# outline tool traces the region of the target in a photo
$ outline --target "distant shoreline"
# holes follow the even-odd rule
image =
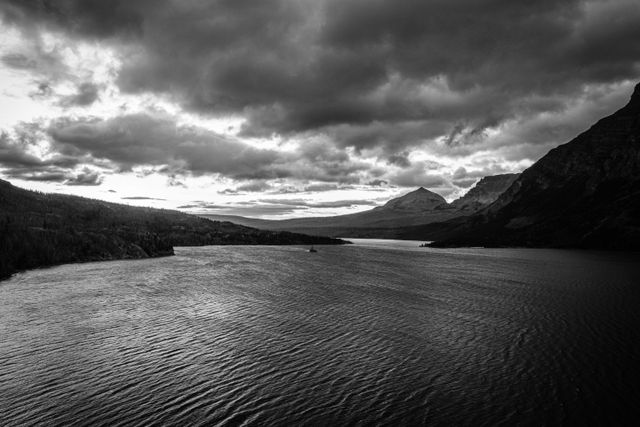
[[[176,211],[137,207],[67,195],[38,193],[16,187],[0,179],[0,277],[7,278],[16,272],[70,263],[130,259],[144,259],[172,255],[176,246],[234,245],[256,244],[261,245],[295,245],[348,244],[342,240],[320,236],[313,236],[283,231],[267,231],[225,222],[213,221]]]

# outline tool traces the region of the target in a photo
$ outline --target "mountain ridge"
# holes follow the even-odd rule
[[[503,174],[484,177],[464,195],[456,200],[452,201],[451,205],[459,209],[469,211],[475,211],[494,202],[521,174],[513,174]]]
[[[508,246],[567,247],[640,250],[640,83],[635,88],[628,103],[616,112],[600,120],[570,141],[551,150],[524,172],[497,200],[462,223],[446,222],[412,230],[415,235],[427,240],[437,236],[434,246]]]
[[[497,175],[495,179],[482,179],[472,188],[484,196],[483,201],[465,199],[465,195],[450,204],[440,195],[422,187],[400,196],[389,200],[385,204],[366,211],[344,215],[325,217],[314,217],[279,220],[267,220],[227,215],[201,215],[208,218],[219,220],[225,220],[235,223],[270,230],[281,230],[336,237],[340,236],[386,238],[393,235],[392,229],[405,226],[412,226],[444,221],[474,212],[487,204],[486,200],[494,200],[509,185],[516,174]],[[455,205],[457,200],[466,200],[464,204],[459,207]]]

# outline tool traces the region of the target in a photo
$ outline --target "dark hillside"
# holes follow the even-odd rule
[[[500,246],[567,247],[630,250],[640,250],[640,84],[638,84],[627,106],[601,120],[571,141],[552,150],[520,175],[513,183],[493,204],[464,220],[459,226],[453,221],[413,230],[418,238],[436,240],[436,246]]]
[[[33,192],[18,188],[5,181],[0,180],[0,277],[6,277],[17,271],[38,267],[73,262],[153,257],[173,255],[173,246],[225,245],[242,244],[272,245],[295,244],[339,244],[345,242],[325,237],[317,237],[285,232],[265,231],[224,222],[213,221],[175,211],[128,206],[72,196]]]

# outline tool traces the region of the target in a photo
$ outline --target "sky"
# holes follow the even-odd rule
[[[450,201],[462,195],[483,176],[522,171],[554,147],[567,142],[598,120],[624,106],[640,76],[640,2],[636,0],[547,1],[473,0],[0,0],[0,177],[24,188],[77,195],[134,205],[177,209],[194,213],[231,214],[267,218],[335,215],[365,210],[422,185]]]

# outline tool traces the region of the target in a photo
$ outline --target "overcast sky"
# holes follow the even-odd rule
[[[479,0],[107,0],[0,1],[0,130],[0,177],[26,188],[69,193],[130,204],[183,209],[190,212],[232,213],[269,218],[347,213],[370,208],[389,198],[423,185],[452,201],[483,176],[522,171],[552,148],[567,141],[625,104],[640,76],[640,0],[549,1]]]

